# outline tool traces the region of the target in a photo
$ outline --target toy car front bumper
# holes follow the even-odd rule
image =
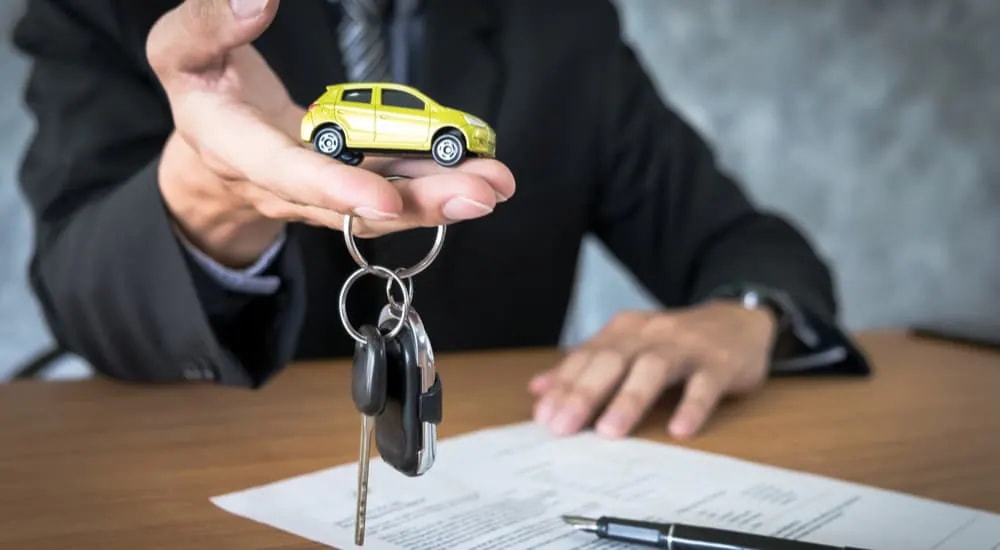
[[[479,128],[475,128],[469,137],[469,142],[468,147],[470,152],[487,157],[491,157],[495,156],[496,142],[496,137],[494,132],[488,129]]]

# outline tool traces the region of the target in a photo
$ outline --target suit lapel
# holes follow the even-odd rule
[[[496,39],[500,20],[498,8],[493,0],[427,0],[424,4],[424,43],[420,61],[414,75],[414,85],[442,104],[474,114],[494,124],[502,81],[502,71]]]

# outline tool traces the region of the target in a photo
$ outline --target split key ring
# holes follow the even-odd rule
[[[364,275],[373,272],[389,279],[390,284],[394,282],[398,284],[401,290],[403,297],[401,304],[397,302],[393,304],[401,311],[397,324],[383,337],[390,339],[395,338],[403,328],[411,309],[412,296],[400,277],[390,270],[381,266],[376,265],[369,269],[361,268],[352,273],[344,283],[340,291],[338,309],[344,329],[353,339],[362,344],[368,343],[366,337],[357,329],[353,327],[349,319],[347,308],[347,297],[353,285]],[[391,290],[386,292],[391,295]]]
[[[350,255],[360,267],[369,273],[388,279],[388,285],[392,286],[393,278],[387,276],[385,271],[377,269],[370,264],[363,256],[358,248],[352,229],[353,221],[353,216],[345,215],[342,230],[346,247]],[[447,226],[439,224],[431,249],[425,257],[411,267],[396,270],[394,275],[400,279],[409,279],[425,270],[436,258],[443,247]],[[403,176],[388,176],[387,180],[392,181],[409,178]]]

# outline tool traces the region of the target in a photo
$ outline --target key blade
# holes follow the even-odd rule
[[[361,547],[364,543],[365,535],[370,457],[370,448],[374,422],[371,417],[362,415],[362,421],[360,447],[358,476],[355,529],[355,544]]]

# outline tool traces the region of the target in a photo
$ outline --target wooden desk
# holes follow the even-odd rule
[[[78,382],[26,382],[0,386],[0,549],[102,550],[315,548],[308,542],[230,515],[209,503],[209,497],[356,460],[359,421],[349,400],[347,363],[295,365],[259,392],[204,386],[134,386],[102,380]],[[754,397],[724,405],[704,435],[687,444],[692,447],[1000,512],[1000,355],[953,345],[914,340],[896,333],[871,333],[859,339],[877,366],[873,379],[787,379],[775,381]],[[532,374],[552,364],[556,356],[551,350],[444,356],[437,358],[447,394],[442,436],[530,419],[531,401],[524,388]],[[654,413],[640,435],[661,440],[668,409]]]

